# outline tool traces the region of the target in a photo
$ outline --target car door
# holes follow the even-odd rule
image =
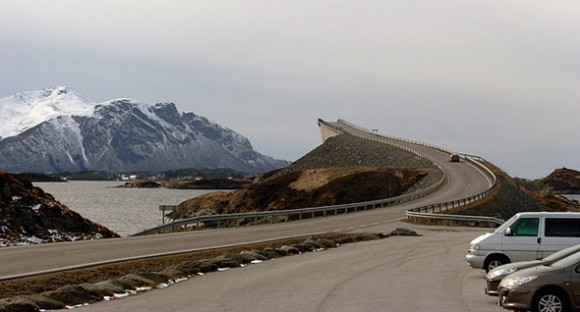
[[[580,218],[566,218],[556,217],[558,218],[547,217],[544,221],[544,233],[542,236],[540,248],[540,253],[542,257],[548,256],[550,254],[565,248],[576,244],[580,244]]]
[[[521,218],[515,221],[504,233],[502,241],[502,248],[504,252],[510,256],[512,262],[538,259],[540,255],[538,253],[540,244],[539,235],[540,218],[536,217],[532,217],[528,218]]]

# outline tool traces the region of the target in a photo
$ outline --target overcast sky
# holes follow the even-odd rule
[[[293,1],[87,0],[0,0],[0,98],[20,92],[64,85],[96,102],[125,97],[148,103],[172,101],[183,111],[193,112],[234,130],[249,138],[255,149],[266,155],[294,161],[321,143],[316,118],[332,121],[341,118],[367,128],[377,128],[380,133],[424,141],[460,152],[481,155],[514,176],[529,178],[542,177],[563,166],[580,171],[580,1],[412,1]]]

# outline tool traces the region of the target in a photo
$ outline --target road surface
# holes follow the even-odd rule
[[[388,231],[401,226],[414,229],[423,236],[417,237],[392,237],[382,240],[349,244],[324,251],[285,257],[239,268],[197,276],[164,289],[158,289],[125,298],[95,304],[81,308],[78,312],[115,311],[296,311],[336,312],[345,311],[474,312],[492,312],[505,311],[497,306],[495,297],[484,295],[484,271],[467,267],[464,257],[469,241],[484,231],[480,229],[417,226],[396,222],[372,227],[363,230],[373,232]]]

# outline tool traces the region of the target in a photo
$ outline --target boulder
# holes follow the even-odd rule
[[[249,262],[253,261],[258,260],[264,261],[270,259],[255,251],[251,251],[245,250],[240,253],[240,255]]]
[[[416,231],[404,228],[397,228],[391,232],[390,235],[391,236],[419,236]]]
[[[284,245],[279,248],[279,249],[287,253],[288,254],[299,254],[300,252],[301,251],[297,248],[292,246]]]
[[[0,299],[0,311],[5,312],[34,312],[39,311],[38,305],[32,300],[26,297],[22,296],[12,297],[8,298]]]
[[[194,262],[196,261],[185,261],[175,267],[177,271],[181,272],[186,275],[190,275],[199,273],[201,270],[199,266]]]
[[[27,298],[33,301],[40,308],[38,309],[47,310],[53,310],[64,309],[66,305],[62,302],[45,296],[39,295],[32,295],[30,296],[26,295],[21,297]]]
[[[200,259],[202,260],[197,260],[193,262],[193,265],[198,267],[200,271],[200,272],[205,273],[216,271],[218,268],[219,261],[217,261],[210,259]]]
[[[337,247],[338,244],[334,240],[322,238],[318,238],[320,239],[315,240],[326,248],[333,248]]]
[[[86,283],[80,284],[80,286],[90,293],[96,296],[101,300],[105,296],[112,296],[116,293],[125,293],[125,288],[120,284],[112,280],[108,280],[100,282],[94,284]]]
[[[301,243],[300,244],[304,246],[310,250],[311,251],[312,251],[325,248],[325,246],[319,242],[311,239],[308,239]]]
[[[157,273],[149,272],[139,272],[138,275],[145,278],[149,279],[153,281],[157,284],[163,283],[167,281],[170,278],[166,275]]]
[[[155,281],[137,274],[128,274],[118,279],[120,280],[116,280],[117,282],[122,284],[122,281],[127,281],[125,282],[129,283],[132,287],[129,288],[141,287],[152,287],[156,286],[156,285]]]
[[[62,302],[66,305],[76,305],[88,303],[93,303],[98,301],[100,298],[92,294],[79,285],[67,285],[56,289],[58,290],[44,292],[40,295]]]
[[[167,267],[162,270],[157,272],[158,273],[167,276],[172,279],[178,278],[192,274],[194,274],[198,272],[192,273],[185,272],[180,269],[180,265],[173,265],[168,267]]]
[[[259,254],[271,259],[273,258],[277,258],[282,256],[284,255],[271,248],[265,248],[264,250],[260,251],[259,250]]]
[[[135,289],[136,286],[135,286],[134,282],[131,281],[127,279],[119,278],[117,279],[113,279],[112,281],[120,285],[126,290],[131,289],[131,290]]]
[[[298,252],[309,252],[314,250],[314,246],[313,245],[299,243],[291,245],[291,247],[296,249],[300,251]]]

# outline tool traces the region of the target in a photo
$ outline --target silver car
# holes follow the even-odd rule
[[[554,253],[544,258],[538,260],[517,262],[502,265],[491,270],[489,272],[486,276],[486,280],[485,293],[488,295],[492,295],[497,296],[498,294],[497,288],[503,278],[519,270],[540,265],[548,265],[577,252],[580,252],[580,244],[574,245]]]

